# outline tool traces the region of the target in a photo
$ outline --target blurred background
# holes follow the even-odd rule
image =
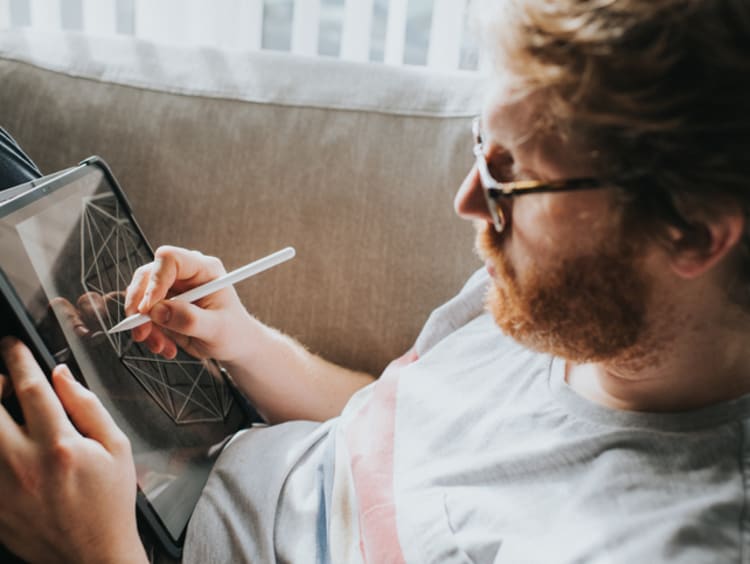
[[[164,43],[214,46],[233,49],[262,49],[291,52],[302,55],[336,57],[356,61],[402,65],[417,65],[450,70],[454,69],[475,70],[480,66],[471,28],[469,0],[0,0],[0,31],[11,28],[64,29],[99,35],[133,35]]]

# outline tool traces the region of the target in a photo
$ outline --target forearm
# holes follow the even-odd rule
[[[252,332],[258,336],[248,345],[247,352],[236,360],[224,363],[236,384],[266,420],[271,423],[300,419],[322,421],[338,415],[353,393],[373,381],[374,377],[368,374],[347,369],[329,362],[310,352],[293,339],[267,326],[262,326],[261,330]]]

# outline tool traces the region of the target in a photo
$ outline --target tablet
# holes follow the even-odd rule
[[[12,323],[1,328],[19,335],[29,345],[48,374],[55,363],[66,362],[77,378],[96,394],[131,441],[137,474],[139,518],[151,529],[168,554],[179,558],[186,527],[215,459],[232,433],[261,419],[238,392],[227,375],[215,361],[194,359],[181,350],[173,361],[153,354],[142,344],[133,342],[128,332],[110,335],[106,331],[125,317],[123,309],[125,291],[137,267],[153,260],[153,252],[136,222],[128,202],[105,163],[95,156],[80,165],[34,183],[0,202],[0,291],[4,316],[12,315]]]

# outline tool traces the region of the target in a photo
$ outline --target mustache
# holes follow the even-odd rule
[[[495,229],[493,225],[485,222],[476,222],[475,227],[477,231],[475,242],[475,251],[481,259],[490,262],[498,278],[504,281],[505,284],[513,287],[518,291],[517,285],[518,283],[516,270],[510,259],[504,249],[504,245],[509,233],[508,229],[499,234]]]
[[[498,233],[490,223],[477,221],[475,224],[476,233],[475,244],[475,252],[483,259],[488,259],[494,262],[498,261],[504,255],[503,248],[503,243],[507,237],[506,232]]]
[[[495,231],[495,227],[489,223],[477,221],[474,225],[476,232],[476,236],[474,242],[474,250],[481,260],[490,260],[494,265],[501,263],[506,268],[509,266],[504,247],[505,242],[508,237],[508,231],[499,232]]]

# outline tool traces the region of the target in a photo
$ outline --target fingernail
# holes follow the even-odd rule
[[[69,368],[66,364],[60,364],[58,369],[62,376],[66,379],[71,382],[75,382],[75,379],[71,372]]]
[[[149,315],[153,321],[160,324],[164,324],[168,322],[171,315],[170,309],[166,305],[162,303],[158,303],[150,311]]]

